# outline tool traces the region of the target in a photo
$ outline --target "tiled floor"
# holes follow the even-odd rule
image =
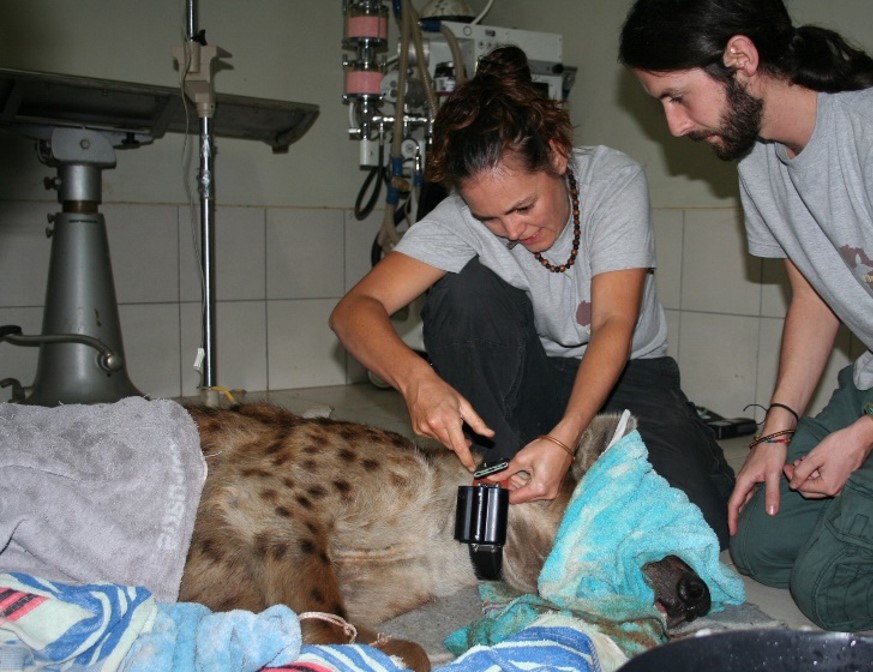
[[[330,407],[332,418],[368,423],[412,437],[405,405],[401,396],[394,390],[377,388],[369,384],[357,384],[259,393],[249,392],[247,398],[267,398],[296,412],[325,410]],[[797,610],[787,590],[774,589],[745,579],[747,599],[775,620],[793,628],[817,628]],[[738,471],[747,453],[747,437],[727,440],[722,443],[729,463]],[[730,559],[725,551],[722,556],[723,561],[730,564]]]

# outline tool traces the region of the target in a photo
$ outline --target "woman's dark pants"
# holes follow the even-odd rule
[[[448,274],[431,289],[423,313],[425,349],[437,373],[465,397],[496,435],[493,440],[473,435],[474,444],[490,458],[511,456],[540,434],[549,433],[563,416],[573,386],[580,359],[547,356],[535,331],[531,302],[525,292],[511,286],[473,259],[459,274]],[[699,507],[725,549],[728,541],[726,510],[735,477],[714,438],[680,388],[678,365],[671,357],[630,360],[602,410],[613,412],[628,410],[635,415],[653,467],[673,486],[685,492],[691,501]]]

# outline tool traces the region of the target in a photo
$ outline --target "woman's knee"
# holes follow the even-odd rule
[[[422,314],[426,339],[433,339],[440,342],[455,342],[459,340],[489,340],[503,344],[516,342],[519,338],[514,334],[522,334],[526,337],[533,324],[533,312],[528,297],[523,291],[513,287],[474,259],[458,274],[446,274],[430,291]]]

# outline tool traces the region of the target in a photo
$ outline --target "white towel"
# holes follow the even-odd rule
[[[0,471],[3,489],[0,508],[0,572],[20,572],[74,584],[105,582],[147,587],[161,603],[176,601],[206,470],[196,427],[190,416],[176,402],[131,397],[112,404],[71,405],[52,408],[0,403]]]

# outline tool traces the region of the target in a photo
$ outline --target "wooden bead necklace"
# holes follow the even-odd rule
[[[558,266],[553,265],[538,252],[533,255],[545,268],[554,273],[563,273],[573,266],[576,260],[579,247],[581,230],[579,205],[577,184],[572,170],[568,164],[567,171],[567,176],[572,206],[572,211],[574,222],[574,234],[571,252],[569,258],[565,263]]]

